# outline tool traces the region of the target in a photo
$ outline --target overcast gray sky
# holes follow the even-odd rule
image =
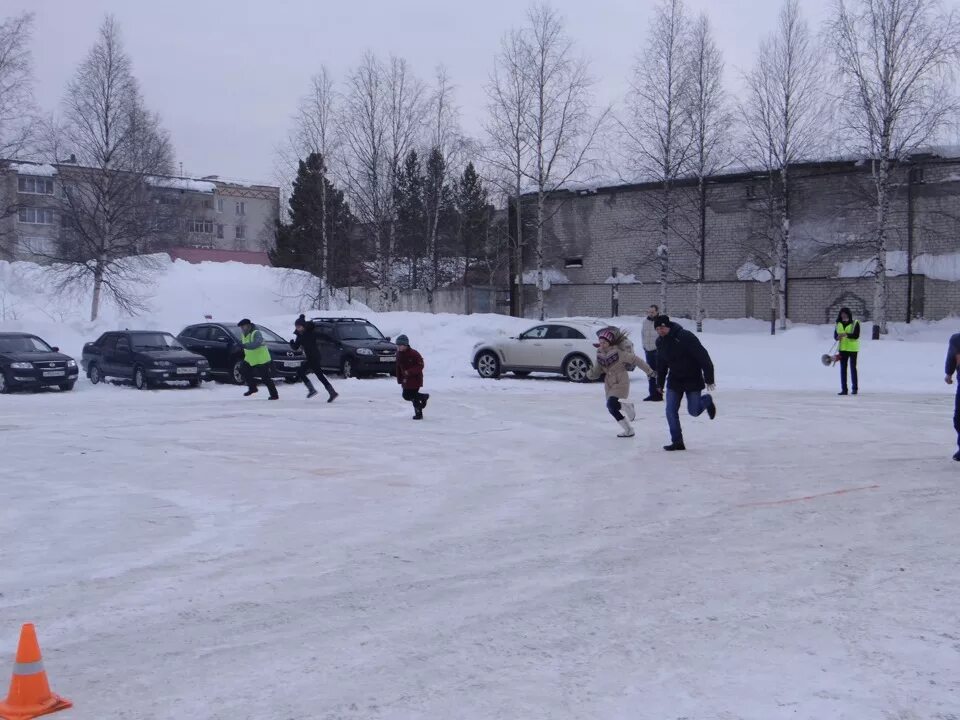
[[[405,57],[419,76],[429,81],[437,64],[445,64],[455,84],[465,132],[479,135],[485,100],[483,91],[501,36],[512,27],[523,24],[528,4],[522,0],[459,1],[455,0],[67,0],[0,0],[0,17],[27,10],[37,13],[33,46],[37,100],[46,111],[55,109],[73,72],[94,41],[105,12],[115,14],[149,108],[160,113],[185,172],[196,176],[211,174],[274,182],[275,149],[287,134],[298,98],[307,91],[310,76],[324,63],[339,80],[368,48],[383,56],[393,53]],[[614,103],[622,99],[632,65],[645,40],[653,0],[553,0],[597,78],[597,100]],[[685,0],[691,12],[707,11],[726,61],[729,81],[753,62],[758,41],[774,28],[779,0]],[[819,26],[831,0],[802,0],[801,7],[814,28]]]

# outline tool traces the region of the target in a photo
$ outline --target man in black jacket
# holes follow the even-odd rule
[[[682,398],[686,394],[689,415],[696,417],[706,411],[711,419],[715,419],[717,408],[710,394],[701,394],[705,387],[712,391],[714,387],[714,368],[708,353],[694,334],[684,329],[665,315],[660,315],[654,321],[654,326],[659,336],[657,343],[657,359],[658,385],[662,394],[666,387],[666,414],[672,443],[663,447],[668,451],[686,450],[679,418],[679,410]]]
[[[953,377],[958,369],[958,359],[960,359],[960,333],[951,336],[949,341],[947,354],[945,364],[945,382],[948,384],[953,384]],[[955,400],[954,421],[954,427],[957,433],[958,439],[958,451],[953,456],[953,460],[960,461],[960,385],[959,383]]]
[[[306,357],[306,363],[301,367],[300,378],[308,390],[308,399],[314,397],[317,393],[308,376],[308,372],[313,372],[328,392],[328,403],[332,402],[339,396],[322,371],[320,359],[320,353],[315,332],[316,328],[313,322],[306,320],[304,315],[300,315],[295,322],[295,331],[296,337],[289,343],[294,350],[302,348]]]

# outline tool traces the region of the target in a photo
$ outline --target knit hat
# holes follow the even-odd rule
[[[241,327],[247,325],[251,325],[253,324],[250,319],[246,318],[245,318],[238,322],[238,327]]]
[[[601,340],[604,340],[612,345],[616,336],[614,330],[611,328],[604,328],[597,333],[597,337]]]
[[[395,344],[399,346],[401,345],[409,347],[409,338],[404,334],[400,334],[396,339]]]
[[[657,328],[665,326],[669,326],[671,323],[669,316],[665,315],[658,315],[653,321],[654,328]]]
[[[305,315],[301,314],[295,321],[295,327],[300,326],[305,326],[306,322]]]

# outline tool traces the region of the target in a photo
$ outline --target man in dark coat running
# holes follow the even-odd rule
[[[688,413],[695,417],[706,411],[711,420],[716,417],[717,409],[711,395],[701,393],[705,388],[712,391],[714,387],[714,369],[710,356],[695,334],[684,329],[665,315],[660,315],[654,321],[654,326],[659,336],[657,343],[657,358],[658,386],[663,393],[665,387],[665,410],[672,443],[663,447],[668,451],[681,451],[685,448],[679,416],[679,410],[682,398],[686,393]]]
[[[299,377],[308,390],[308,399],[313,397],[318,393],[308,376],[310,372],[314,373],[328,393],[328,403],[332,402],[339,396],[322,371],[320,353],[315,332],[316,328],[313,322],[306,320],[304,315],[300,315],[295,322],[295,331],[296,337],[290,341],[290,346],[296,350],[302,348],[306,358],[306,363],[301,367]]]

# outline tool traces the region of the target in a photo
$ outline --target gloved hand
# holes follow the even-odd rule
[[[710,392],[711,392],[715,391],[716,387],[716,383],[706,384],[706,389]]]

